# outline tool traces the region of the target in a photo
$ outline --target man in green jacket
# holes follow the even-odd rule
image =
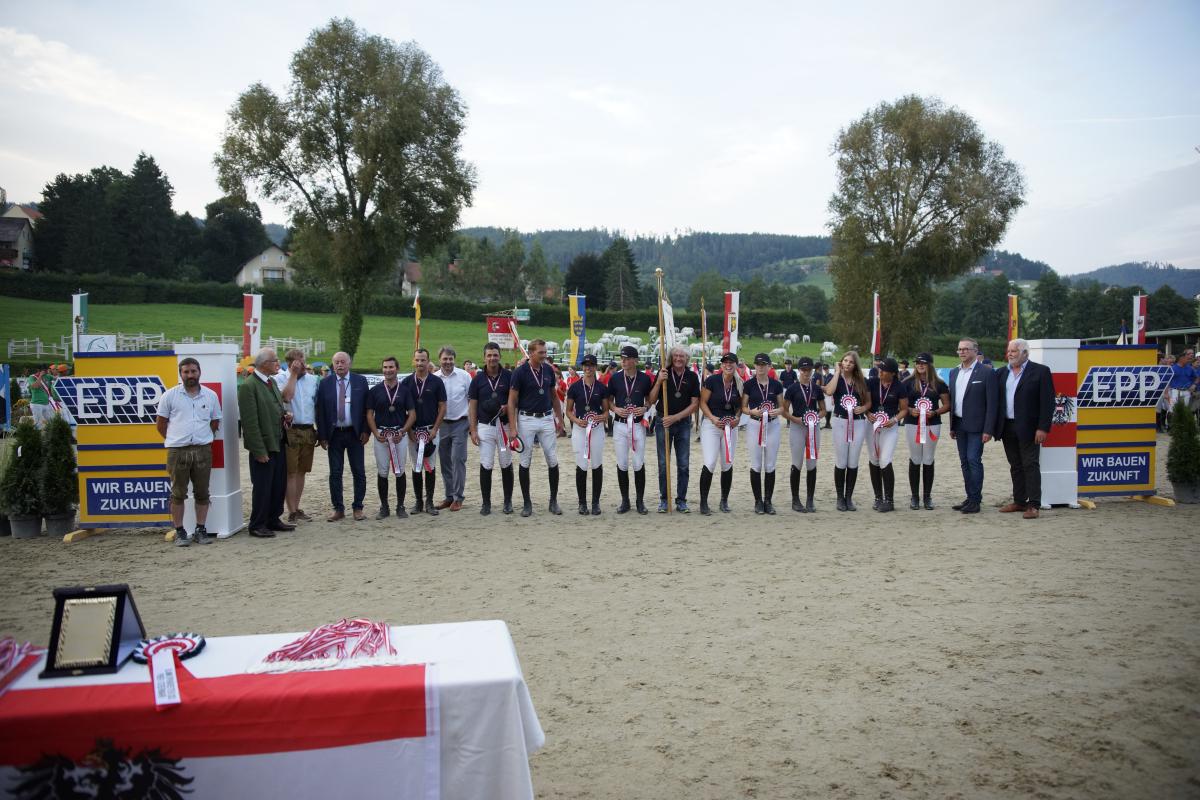
[[[252,507],[248,535],[259,538],[273,538],[276,531],[292,531],[296,526],[283,522],[282,517],[286,485],[286,440],[283,429],[290,423],[292,415],[284,406],[280,392],[272,377],[279,371],[279,361],[275,350],[266,347],[257,353],[253,370],[238,389],[238,402],[243,432],[243,444],[249,455],[249,467],[252,486]]]

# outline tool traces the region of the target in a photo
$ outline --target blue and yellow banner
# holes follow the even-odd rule
[[[76,421],[80,504],[78,520],[81,528],[99,528],[159,525],[170,521],[169,496],[170,484],[166,471],[166,449],[155,424],[159,400],[166,389],[178,384],[177,358],[173,350],[105,353],[78,353],[75,357],[75,375],[59,380],[55,390]]]
[[[583,357],[586,343],[586,312],[585,295],[569,295],[570,323],[571,328],[570,339],[570,364],[580,365]]]

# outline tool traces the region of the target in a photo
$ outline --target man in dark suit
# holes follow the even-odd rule
[[[974,339],[964,338],[959,342],[958,353],[961,365],[951,370],[948,383],[952,408],[950,435],[957,443],[966,492],[966,499],[952,508],[963,513],[980,513],[984,475],[982,459],[983,445],[991,440],[996,425],[997,407],[993,370],[978,360],[978,344]]]
[[[1008,365],[996,372],[996,387],[999,412],[996,431],[1003,444],[1010,467],[1013,485],[1013,501],[1001,508],[1001,513],[1023,512],[1024,519],[1037,519],[1041,502],[1040,449],[1051,428],[1055,395],[1051,370],[1047,366],[1030,361],[1028,343],[1022,339],[1015,339],[1008,343],[1006,355]]]
[[[292,415],[285,407],[273,376],[279,371],[279,361],[275,350],[267,348],[256,354],[253,370],[238,388],[238,408],[241,420],[244,448],[249,452],[249,468],[252,487],[252,503],[248,535],[258,538],[273,538],[276,531],[293,531],[295,526],[281,521],[286,485],[286,438],[283,433],[284,426],[290,423]]]
[[[350,373],[351,359],[346,352],[337,352],[331,360],[333,373],[322,379],[318,387],[316,403],[316,420],[318,441],[321,447],[328,451],[330,495],[334,511],[328,518],[331,523],[345,518],[343,495],[343,464],[348,455],[353,480],[354,494],[352,508],[354,520],[364,520],[363,504],[367,485],[364,458],[364,446],[371,435],[366,419],[366,403],[369,386],[364,376]]]

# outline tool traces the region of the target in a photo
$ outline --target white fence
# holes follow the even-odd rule
[[[70,337],[62,336],[57,344],[36,338],[8,340],[7,356],[10,361],[15,358],[56,360],[69,358],[71,346]],[[196,337],[182,337],[175,341],[168,340],[164,333],[128,333],[116,332],[116,350],[122,351],[165,350],[177,343],[196,343]],[[302,350],[306,358],[326,352],[326,342],[322,340],[276,337],[270,337],[263,342],[264,346],[273,348],[282,353],[289,349],[296,348]],[[205,343],[224,343],[241,344],[243,337],[232,335],[216,335],[202,334],[197,341]]]
[[[39,338],[8,340],[7,353],[10,360],[15,358],[52,359],[65,359],[68,355],[69,345],[66,337],[62,337],[59,344],[44,342]]]

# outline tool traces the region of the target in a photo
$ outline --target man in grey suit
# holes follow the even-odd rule
[[[997,405],[993,370],[978,359],[978,344],[974,339],[964,338],[957,344],[961,365],[951,370],[948,383],[952,408],[950,435],[957,442],[967,499],[951,508],[966,514],[980,513],[984,470],[982,459],[983,445],[991,440],[996,425]]]

